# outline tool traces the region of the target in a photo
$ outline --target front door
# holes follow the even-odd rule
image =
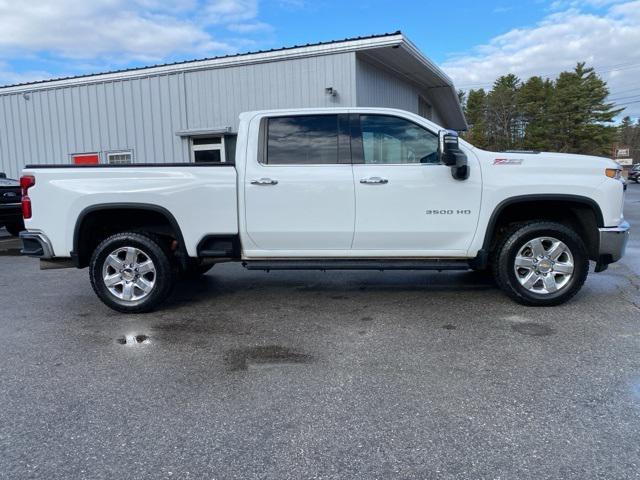
[[[472,241],[478,221],[481,190],[481,181],[475,158],[471,151],[467,152],[471,170],[470,178],[462,182],[452,178],[450,168],[439,163],[438,156],[438,134],[402,117],[382,115],[360,115],[361,136],[357,137],[354,148],[354,163],[354,177],[356,197],[356,221],[353,247],[354,251],[368,251],[374,256],[464,256]]]
[[[244,246],[250,256],[258,257],[264,254],[271,256],[329,256],[350,249],[353,238],[355,215],[354,182],[349,150],[348,115],[295,115],[262,119],[260,128],[262,140],[258,161],[249,158],[245,177],[245,206],[246,228],[249,239],[253,245]]]

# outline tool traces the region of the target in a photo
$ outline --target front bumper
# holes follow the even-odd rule
[[[20,238],[23,243],[23,247],[21,251],[22,255],[39,258],[44,260],[54,258],[53,250],[50,241],[42,232],[22,231],[20,234]]]
[[[598,272],[605,270],[609,264],[616,262],[621,259],[625,252],[629,236],[630,224],[625,221],[616,227],[611,227],[599,228],[599,255],[596,270]]]

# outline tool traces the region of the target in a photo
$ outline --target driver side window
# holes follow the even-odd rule
[[[410,121],[396,117],[380,115],[361,115],[360,120],[362,136],[364,159],[364,164],[398,164],[439,163],[438,156],[438,136]]]

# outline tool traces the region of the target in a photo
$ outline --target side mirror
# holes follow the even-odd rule
[[[458,135],[455,131],[449,130],[441,130],[439,133],[439,152],[440,162],[445,165],[451,167],[452,175],[455,180],[466,180],[469,176],[469,167],[468,167],[466,154],[459,148],[459,142]]]

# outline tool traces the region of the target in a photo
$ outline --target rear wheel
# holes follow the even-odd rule
[[[114,310],[125,313],[138,313],[147,312],[158,306],[171,292],[174,282],[174,276],[168,253],[157,240],[146,235],[126,232],[114,235],[103,241],[94,251],[90,264],[90,278],[94,290],[102,302]]]
[[[587,277],[589,264],[587,252],[584,243],[575,231],[563,225],[552,222],[533,222],[515,227],[511,232],[507,234],[497,249],[493,264],[494,275],[499,286],[512,298],[521,304],[533,306],[547,306],[558,305],[567,301],[579,291]]]

